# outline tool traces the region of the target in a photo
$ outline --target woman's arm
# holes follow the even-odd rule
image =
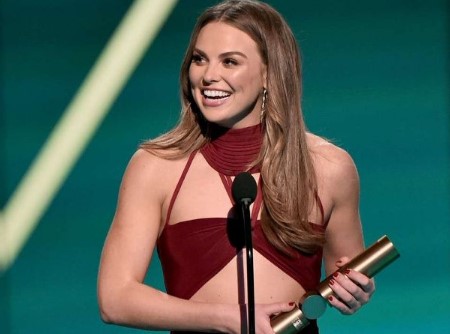
[[[168,162],[164,162],[144,151],[138,151],[132,158],[126,171],[121,185],[116,213],[105,243],[102,255],[98,279],[98,299],[102,319],[106,322],[128,326],[149,329],[189,330],[233,332],[233,328],[240,328],[240,317],[238,305],[226,305],[199,303],[172,297],[143,283],[161,227],[161,209],[166,195],[170,172],[167,168]]]
[[[324,248],[324,256],[327,275],[334,273],[337,269],[364,250],[364,245],[359,210],[359,179],[356,167],[350,156],[344,151],[334,147],[331,151],[327,175],[327,190],[332,200],[332,209],[326,232],[326,244]],[[338,298],[331,298],[330,303],[345,314],[352,314],[368,301],[375,288],[373,280],[355,271],[349,271],[345,275],[339,274],[330,282],[330,286]]]

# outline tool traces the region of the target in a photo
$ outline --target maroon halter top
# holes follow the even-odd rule
[[[235,224],[235,219],[223,217],[199,218],[168,225],[171,210],[196,153],[195,151],[190,156],[174,192],[169,207],[166,224],[157,244],[159,256],[163,270],[167,293],[185,299],[189,299],[206,283],[233,259],[243,246],[242,241],[235,243],[239,237],[240,229],[232,228]],[[254,173],[260,172],[258,165],[249,168],[258,156],[262,142],[261,125],[240,129],[231,129],[217,128],[216,135],[200,151],[203,156],[210,166],[218,172],[231,199],[231,177],[236,175],[243,171]],[[293,250],[290,257],[277,250],[266,238],[257,217],[262,201],[262,193],[260,184],[252,212],[252,223],[253,245],[254,249],[271,262],[294,279],[306,290],[313,290],[320,281],[321,270],[322,250],[318,250],[315,254],[309,255]],[[315,324],[310,326],[305,333],[316,333],[317,328]]]

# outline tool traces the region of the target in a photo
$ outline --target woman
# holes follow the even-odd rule
[[[234,176],[243,171],[250,171],[258,183],[258,194],[252,209],[254,260],[256,333],[273,333],[269,319],[278,313],[290,311],[303,295],[319,284],[322,258],[328,275],[364,249],[359,214],[359,180],[353,161],[345,151],[306,131],[301,112],[301,74],[298,48],[294,36],[284,20],[273,8],[260,1],[226,1],[206,10],[197,21],[181,70],[182,105],[183,109],[180,123],[170,132],[143,144],[130,161],[121,186],[117,210],[104,247],[100,268],[98,290],[100,310],[104,321],[139,328],[183,331],[245,333],[245,262],[239,227],[234,226],[235,216],[230,190]],[[353,313],[368,301],[374,290],[374,281],[359,273],[350,270],[345,275],[339,274],[329,283],[335,294],[328,302],[346,315]],[[143,284],[150,260],[156,247],[163,267],[167,293]],[[317,324],[313,322],[302,332],[318,333]]]

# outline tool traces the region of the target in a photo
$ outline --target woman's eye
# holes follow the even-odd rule
[[[231,66],[238,65],[238,63],[235,59],[229,58],[228,58],[224,60],[224,64],[228,66]]]
[[[201,55],[195,54],[192,57],[192,58],[191,62],[194,63],[199,63],[203,61],[204,59]]]

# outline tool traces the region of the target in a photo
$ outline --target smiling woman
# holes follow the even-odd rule
[[[259,124],[261,116],[263,91],[266,85],[266,67],[261,58],[258,47],[249,35],[231,25],[220,22],[213,22],[205,26],[201,31],[197,39],[192,57],[192,64],[189,70],[189,78],[193,99],[204,117],[210,122],[229,128],[239,128]]]
[[[255,309],[255,333],[273,333],[270,322],[272,315],[292,310],[306,292],[315,288],[320,281],[322,258],[325,263],[325,270],[329,275],[364,249],[359,213],[359,180],[355,165],[347,152],[306,131],[301,108],[301,78],[299,49],[291,29],[276,10],[260,1],[244,0],[229,0],[207,9],[199,18],[192,34],[181,69],[182,107],[181,121],[173,130],[143,144],[130,161],[122,181],[116,213],[104,247],[100,268],[98,290],[100,308],[104,321],[134,327],[179,331],[239,333],[247,332],[246,293],[243,283],[246,273],[242,235],[236,227],[237,215],[231,195],[231,185],[235,176],[244,171],[250,172],[258,183],[258,189],[251,216],[254,243]],[[344,314],[352,314],[368,302],[375,288],[373,280],[358,272],[351,270],[333,277],[329,285],[335,295],[328,302]],[[161,260],[167,294],[143,283],[144,278],[155,248]],[[319,333],[316,322],[312,321],[303,333]]]
[[[177,77],[196,17],[208,6],[218,4],[217,0],[189,1],[150,0],[120,1],[97,0],[56,1],[17,0],[0,2],[1,19],[0,194],[0,306],[0,334],[40,333],[52,334],[71,333],[167,333],[142,331],[101,323],[95,292],[100,253],[116,202],[116,192],[127,160],[143,138],[154,138],[176,124],[181,108],[188,110],[193,98],[180,105]],[[450,20],[449,1],[328,0],[304,1],[269,0],[270,4],[283,14],[302,46],[303,87],[302,107],[309,130],[324,135],[351,152],[361,177],[361,215],[364,222],[365,240],[370,243],[386,232],[395,242],[403,256],[393,267],[377,276],[377,290],[371,302],[357,316],[345,317],[330,307],[318,321],[321,334],[346,334],[350,331],[367,334],[427,333],[434,334],[450,333],[450,244],[447,239],[450,234],[450,149],[448,40]],[[270,79],[280,83],[284,78],[273,78],[275,65],[270,63],[265,115],[258,126],[233,130],[233,136],[219,136],[221,127],[202,137],[208,140],[194,158],[174,201],[171,222],[181,219],[179,207],[193,193],[206,202],[193,208],[187,223],[165,225],[158,239],[162,255],[165,242],[170,248],[166,258],[182,256],[180,281],[167,274],[171,295],[191,295],[213,266],[222,267],[223,257],[236,255],[205,231],[223,227],[225,214],[219,218],[210,202],[224,202],[220,191],[211,191],[209,174],[194,173],[194,164],[204,157],[213,168],[229,174],[242,167],[238,162],[260,150],[263,140],[281,144],[269,152],[282,154],[284,136],[275,137],[271,121],[277,118],[284,122],[279,128],[291,132],[288,117],[274,112],[287,108],[275,106],[278,95]],[[93,109],[102,98],[96,93],[119,83],[116,70],[124,69],[116,64],[106,70],[106,81],[113,75],[113,82],[98,82],[90,94],[93,103],[83,104],[79,123],[73,121],[57,138],[59,148],[55,157],[47,161],[35,183],[25,176],[71,100],[132,4],[143,4],[149,10],[138,9],[126,43],[139,43],[136,36],[150,37],[145,29],[159,21],[164,23],[143,59],[128,79],[101,121]],[[280,50],[279,54],[269,56],[283,65],[288,61],[275,41],[262,39],[240,26],[248,21],[226,23],[246,33],[263,52],[269,48]],[[166,292],[159,257],[154,253],[143,286]],[[256,285],[275,296],[270,300],[296,301],[297,296],[283,296],[280,288],[293,282],[283,277],[270,287],[257,272]],[[238,284],[235,276],[216,289],[214,296],[227,298]],[[274,157],[267,160],[281,180],[288,169]],[[283,266],[260,247],[255,255],[265,254],[267,268],[273,263],[282,268],[303,268],[307,266]],[[165,7],[177,2],[167,19],[157,15],[157,3]],[[119,52],[113,53],[121,63],[131,59],[122,55],[133,50],[120,43]],[[68,176],[55,186],[56,173],[64,165]],[[180,150],[189,151],[194,140],[180,148],[160,149],[158,153]],[[96,130],[88,137],[83,127],[94,120]],[[277,183],[264,179],[264,194],[269,193]],[[270,139],[257,135],[262,124],[269,129]],[[297,99],[292,82],[286,82],[287,91],[292,93],[291,103]],[[270,272],[260,262],[255,269],[268,277]],[[258,224],[255,230],[259,246],[264,239]],[[76,151],[67,146],[68,138],[79,143]],[[195,175],[199,180],[192,192],[187,188]],[[128,303],[132,296],[126,293],[117,304]],[[215,310],[217,304],[204,298],[206,305]],[[198,132],[196,127],[183,133],[187,137]],[[199,114],[196,124],[206,124]],[[162,303],[168,314],[177,314]],[[156,175],[164,176],[164,165]],[[133,284],[140,279],[130,275]],[[434,305],[424,312],[423,305]],[[326,205],[322,190],[320,200]],[[231,159],[209,159],[226,156]],[[191,53],[186,60],[192,64]]]

